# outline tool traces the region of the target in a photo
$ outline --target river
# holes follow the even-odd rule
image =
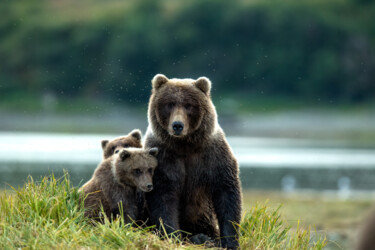
[[[370,190],[375,188],[375,148],[365,148],[351,147],[344,141],[336,141],[330,142],[319,140],[301,139],[265,138],[245,137],[228,137],[228,140],[239,163],[243,188],[270,189],[280,189],[286,191],[310,189],[315,190]],[[89,179],[97,165],[101,161],[102,155],[100,140],[109,139],[119,136],[110,134],[65,134],[43,133],[0,132],[0,188],[6,188],[8,184],[13,186],[22,185],[29,174],[36,178],[53,172],[57,175],[62,175],[63,169],[67,169],[74,184],[77,185]]]

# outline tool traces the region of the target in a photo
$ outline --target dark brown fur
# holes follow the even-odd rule
[[[136,220],[142,219],[142,215],[145,204],[143,192],[147,192],[152,190],[152,177],[157,164],[156,155],[158,151],[156,148],[148,150],[132,148],[121,149],[119,153],[103,160],[95,171],[92,178],[87,183],[82,186],[81,190],[87,196],[84,201],[85,213],[87,217],[96,218],[100,217],[101,206],[108,217],[120,215],[119,204],[121,201],[123,205],[123,213],[127,223],[131,222],[131,219]]]
[[[141,140],[142,134],[141,136],[141,131],[138,129],[133,129],[135,130],[131,131],[128,135],[116,138],[110,141],[108,140],[102,140],[101,143],[102,148],[103,152],[103,159],[107,159],[111,156],[117,151],[117,152],[123,148],[133,147],[138,148],[142,148]]]
[[[375,249],[375,211],[372,211],[370,215],[366,217],[366,220],[365,220],[361,229],[359,239],[356,250],[364,250]]]
[[[216,111],[210,96],[210,81],[206,78],[202,77],[197,80],[189,79],[169,79],[162,75],[156,75],[153,80],[153,88],[148,111],[149,126],[146,135],[145,147],[157,147],[161,150],[158,155],[158,167],[155,172],[154,179],[154,190],[146,195],[147,203],[151,213],[149,218],[153,224],[160,225],[159,218],[164,221],[168,234],[179,229],[189,232],[194,235],[202,233],[212,237],[221,237],[221,243],[223,247],[234,248],[238,247],[236,230],[232,223],[239,223],[241,215],[241,195],[238,164],[225,138],[224,133],[217,122]],[[181,134],[176,135],[171,125],[175,122],[179,122],[184,124]]]

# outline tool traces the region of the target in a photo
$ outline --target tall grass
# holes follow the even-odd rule
[[[42,178],[41,181],[35,181],[30,177],[23,187],[0,193],[0,249],[12,249],[16,248],[31,249],[60,248],[94,248],[149,249],[163,249],[180,248],[195,249],[204,247],[189,244],[180,240],[169,238],[162,240],[149,228],[142,229],[123,224],[123,219],[117,219],[110,223],[107,219],[104,224],[93,223],[84,217],[83,208],[79,201],[78,189],[72,186],[67,173],[62,178],[56,179],[54,175]],[[241,249],[305,249],[309,248],[322,249],[326,243],[325,239],[312,240],[309,230],[298,229],[294,233],[281,218],[278,210],[269,210],[266,205],[255,205],[244,217],[239,228]]]
[[[293,232],[291,232],[291,227],[285,225],[285,221],[282,220],[279,212],[280,206],[273,210],[268,208],[267,204],[258,204],[246,213],[239,227],[240,233],[240,244],[243,249],[323,249],[326,244],[326,238],[318,235],[315,241],[311,238],[310,230],[305,230],[299,227]]]

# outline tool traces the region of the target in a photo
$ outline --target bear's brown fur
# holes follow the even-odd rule
[[[208,78],[203,77],[196,79],[169,79],[163,75],[159,74],[152,79],[152,92],[149,103],[148,114],[149,126],[146,135],[145,145],[147,148],[158,147],[160,151],[158,155],[158,167],[153,178],[154,182],[154,190],[146,194],[146,199],[150,214],[150,222],[160,227],[160,217],[168,233],[171,233],[178,229],[197,235],[202,233],[214,238],[220,237],[221,247],[238,248],[238,236],[235,224],[240,223],[241,213],[241,193],[238,164],[226,140],[225,135],[217,121],[216,111],[210,96],[211,83]]]
[[[92,178],[79,189],[85,194],[84,206],[86,210],[85,215],[92,218],[100,218],[101,205],[108,218],[121,214],[119,208],[119,203],[122,202],[123,210],[125,216],[125,220],[128,224],[131,220],[137,220],[141,219],[145,203],[143,192],[147,192],[151,191],[153,187],[152,182],[152,177],[157,164],[156,156],[158,152],[158,148],[152,148],[147,150],[135,148],[129,148],[125,149],[121,149],[120,152],[102,161],[95,171]]]
[[[365,216],[365,221],[364,221],[360,231],[359,238],[356,249],[358,250],[362,250],[375,249],[375,210],[373,210],[366,218]]]
[[[113,155],[117,150],[117,153],[120,149],[129,147],[142,148],[141,137],[142,137],[141,132],[139,129],[135,129],[128,134],[128,135],[116,138],[112,140],[102,140],[101,143],[102,148],[103,152],[103,159],[106,159]]]

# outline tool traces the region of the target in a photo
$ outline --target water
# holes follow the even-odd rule
[[[323,190],[336,190],[345,197],[352,190],[370,190],[375,188],[375,149],[368,148],[364,149],[348,147],[347,143],[342,141],[329,142],[316,140],[292,139],[282,139],[234,137],[229,137],[228,140],[240,165],[242,183],[244,188],[271,189],[279,189],[288,192],[304,189]],[[5,183],[15,186],[22,184],[29,174],[35,178],[53,172],[60,176],[64,169],[68,169],[73,182],[77,185],[89,179],[97,165],[102,159],[100,140],[109,139],[119,136],[108,134],[82,135],[76,134],[20,133],[11,133],[1,132],[0,137],[0,188],[5,187]]]

